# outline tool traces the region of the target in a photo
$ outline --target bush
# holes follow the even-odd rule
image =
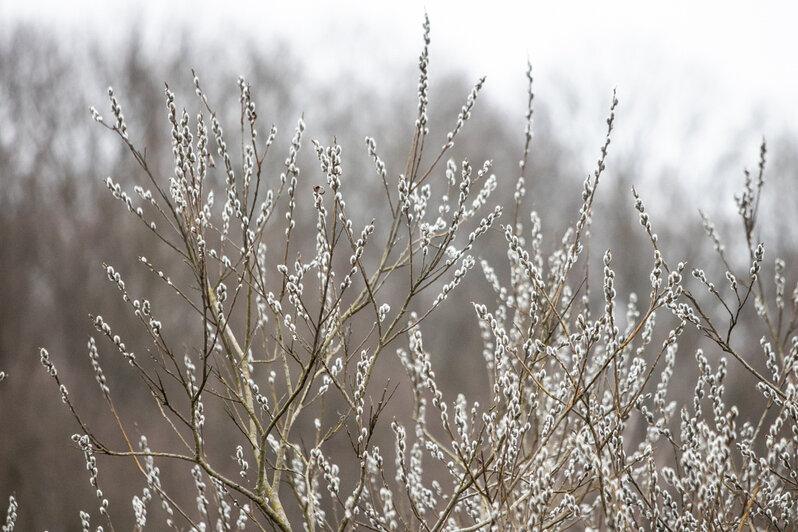
[[[766,155],[763,143],[757,175],[746,174],[743,192],[736,199],[744,231],[749,266],[737,272],[708,217],[703,222],[725,273],[727,287],[717,288],[705,271],[694,268],[692,289],[684,280],[685,262],[666,261],[641,197],[633,189],[634,206],[651,245],[650,280],[647,297],[618,298],[611,250],[604,252],[601,290],[592,287],[588,256],[594,199],[604,171],[618,102],[613,96],[596,170],[584,181],[580,211],[552,253],[546,257],[540,217],[524,211],[533,111],[531,66],[523,153],[513,199],[493,205],[497,183],[489,160],[477,167],[448,159],[475,105],[483,80],[474,86],[440,149],[428,137],[428,24],[426,20],[418,90],[418,111],[406,166],[399,176],[382,162],[374,139],[366,138],[366,150],[383,185],[382,217],[366,222],[348,200],[358,186],[345,177],[341,145],[312,142],[322,173],[300,181],[299,155],[306,127],[300,118],[278,178],[269,167],[276,129],[263,135],[248,83],[240,78],[240,164],[196,75],[193,79],[200,109],[194,121],[165,89],[174,160],[173,176],[163,181],[128,136],[125,118],[112,88],[110,121],[91,108],[94,119],[122,139],[149,182],[130,193],[109,177],[106,187],[172,254],[170,265],[142,256],[140,260],[184,306],[185,316],[163,316],[149,300],[132,294],[114,265],[104,267],[148,342],[145,355],[135,354],[99,314],[92,322],[129,364],[171,436],[154,445],[143,435],[134,438],[130,420],[118,412],[93,338],[87,346],[99,389],[122,439],[120,446],[90,427],[73,403],[47,349],[40,356],[81,430],[72,438],[84,455],[103,523],[113,530],[109,501],[104,496],[96,456],[120,456],[133,460],[146,485],[132,500],[136,527],[243,529],[507,530],[614,529],[698,530],[789,529],[798,524],[798,407],[795,395],[798,354],[798,288],[785,309],[785,262],[775,261],[775,292],[761,279],[764,250],[755,233]],[[448,398],[436,377],[434,356],[424,348],[425,323],[438,311],[448,316],[471,311],[483,343],[454,357],[483,356],[485,389],[469,389]],[[764,403],[758,418],[738,422],[739,408],[724,401],[727,357],[711,365],[708,352],[721,352],[749,375],[748,383]],[[445,302],[478,262],[495,296],[464,309]],[[675,400],[669,389],[677,358],[695,360],[693,397]],[[738,332],[752,305],[769,333],[760,343],[765,365],[751,361],[751,336]],[[190,470],[196,496],[193,510],[186,486],[162,486],[160,471],[170,463]],[[677,343],[688,331],[701,333],[705,346],[687,354]],[[480,247],[505,250],[479,262],[473,254]],[[13,530],[17,504],[12,496],[4,530]],[[398,383],[390,368],[398,361],[406,374]],[[90,530],[90,513],[80,512],[83,529]],[[458,335],[460,331],[442,329],[433,335]]]

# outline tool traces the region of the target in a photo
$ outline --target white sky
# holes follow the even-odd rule
[[[345,65],[378,80],[382,74],[415,64],[420,48],[423,13],[426,8],[432,23],[431,76],[449,67],[464,69],[473,79],[487,74],[486,92],[519,117],[524,113],[524,70],[527,56],[533,62],[538,105],[548,104],[577,151],[585,154],[586,173],[595,158],[612,89],[616,86],[621,103],[618,128],[612,148],[622,153],[641,149],[654,169],[680,167],[685,180],[698,179],[731,150],[742,150],[731,164],[754,164],[761,135],[772,137],[798,123],[798,2],[686,1],[653,2],[635,1],[418,1],[370,2],[206,1],[198,0],[122,2],[118,0],[26,1],[0,0],[0,21],[24,19],[78,33],[95,30],[105,40],[127,35],[126,27],[136,20],[158,33],[168,25],[189,25],[218,39],[234,39],[241,34],[253,35],[264,43],[279,37],[295,43],[314,75],[322,78],[336,66]]]

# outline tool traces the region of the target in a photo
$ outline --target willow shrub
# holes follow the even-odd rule
[[[364,147],[384,188],[379,219],[364,223],[346,201],[357,190],[342,164],[342,146],[311,141],[320,167],[301,180],[298,155],[307,144],[300,118],[279,177],[264,169],[276,152],[274,126],[263,134],[248,82],[239,79],[240,127],[233,150],[197,75],[193,78],[200,110],[193,118],[164,90],[175,167],[163,177],[130,140],[120,103],[110,88],[111,120],[90,109],[94,119],[121,139],[140,166],[147,185],[129,188],[109,177],[105,183],[115,198],[171,251],[173,263],[139,259],[181,302],[199,326],[189,338],[184,330],[170,330],[149,300],[130,293],[118,270],[108,264],[105,270],[149,344],[146,354],[133,353],[100,315],[92,317],[96,329],[128,363],[178,444],[158,449],[130,433],[134,420],[119,417],[94,338],[87,345],[100,392],[126,445],[110,446],[82,419],[45,348],[40,356],[81,429],[73,438],[84,454],[103,525],[113,530],[112,507],[104,496],[96,456],[111,455],[135,462],[144,489],[131,500],[137,529],[234,529],[506,530],[615,529],[698,530],[789,529],[798,523],[798,441],[796,295],[785,296],[785,261],[776,260],[775,288],[761,277],[765,247],[754,239],[765,160],[764,144],[758,175],[746,175],[743,192],[736,197],[751,266],[741,272],[732,267],[711,221],[703,221],[726,279],[713,279],[697,268],[687,284],[684,262],[667,261],[640,196],[632,194],[651,252],[639,254],[640,267],[650,269],[648,294],[618,297],[611,250],[603,254],[601,297],[591,298],[586,257],[594,200],[604,171],[618,102],[613,95],[597,166],[583,183],[581,208],[553,253],[545,258],[540,216],[524,211],[533,108],[531,68],[523,152],[511,202],[497,203],[490,160],[478,166],[448,158],[469,119],[484,80],[474,86],[443,143],[428,136],[428,66],[429,24],[426,20],[419,71],[417,118],[405,168],[387,169],[373,138]],[[485,405],[473,400],[473,381],[454,398],[443,394],[424,341],[425,321],[433,313],[471,313],[483,344],[457,356],[482,356]],[[749,373],[750,393],[764,397],[762,419],[738,423],[739,408],[723,399],[728,363]],[[444,302],[478,263],[495,296],[462,309]],[[769,334],[757,345],[734,348],[740,315],[752,304]],[[677,357],[695,365],[693,397],[676,397],[668,391]],[[196,505],[185,505],[186,486],[162,486],[159,465],[171,460],[186,467],[186,484],[196,491]],[[706,347],[725,356],[713,367],[703,349],[685,353],[679,338],[690,328],[707,338]],[[392,356],[407,372],[389,385],[374,377]],[[479,260],[479,250],[490,238],[501,242],[506,254]],[[397,387],[413,402],[408,408],[390,408]],[[221,450],[211,443],[221,433],[238,442]],[[17,503],[12,497],[4,530],[13,530]],[[169,269],[190,273],[184,284],[173,282]],[[83,528],[90,531],[91,513],[80,511]]]

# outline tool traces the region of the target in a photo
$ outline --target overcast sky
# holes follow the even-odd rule
[[[335,65],[345,65],[374,81],[383,73],[415,64],[420,49],[422,16],[426,8],[432,23],[432,77],[438,69],[460,68],[473,78],[487,74],[486,91],[519,117],[523,113],[524,67],[528,56],[534,65],[537,101],[549,104],[577,148],[595,146],[584,152],[586,166],[595,158],[612,89],[617,88],[621,103],[618,133],[613,148],[620,151],[646,150],[646,160],[655,167],[690,166],[683,179],[697,179],[731,149],[743,149],[740,160],[753,165],[760,136],[773,136],[798,124],[795,100],[798,90],[798,2],[689,1],[651,2],[634,1],[512,2],[495,1],[310,2],[264,1],[165,1],[73,0],[69,2],[34,0],[0,0],[0,20],[6,22],[22,19],[77,34],[94,33],[106,41],[126,36],[129,25],[137,21],[162,38],[164,27],[187,25],[219,39],[234,39],[241,34],[253,35],[263,43],[280,38],[295,43],[310,72],[322,79]]]

